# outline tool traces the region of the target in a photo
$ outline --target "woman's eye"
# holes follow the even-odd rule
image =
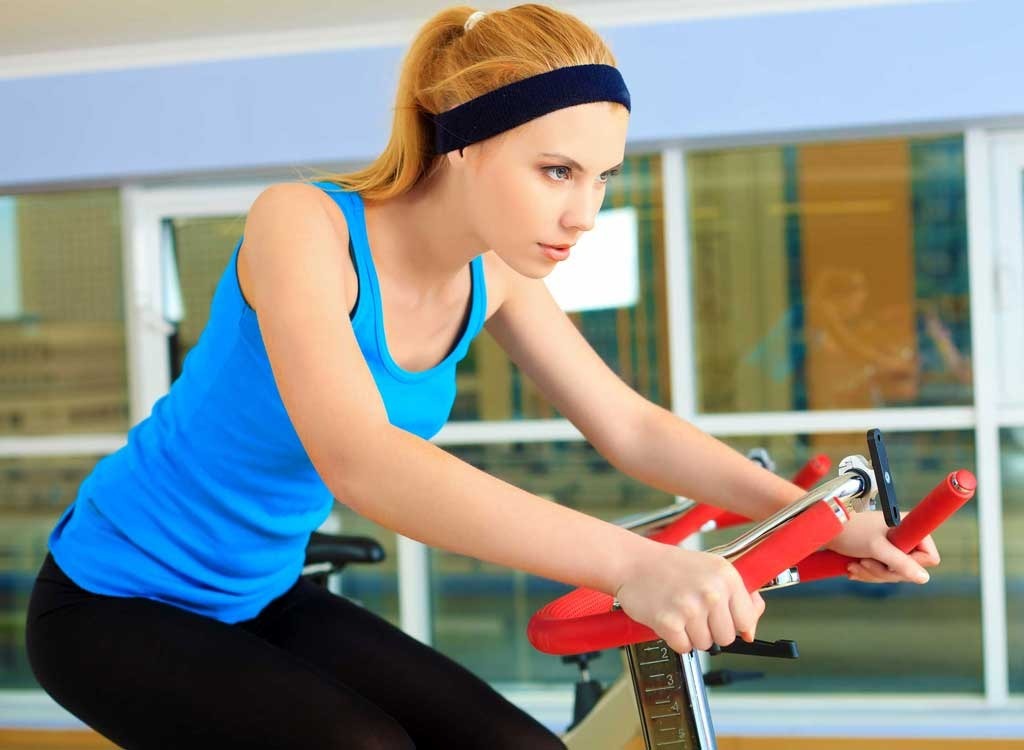
[[[549,174],[557,170],[561,170],[561,174],[567,179],[570,175],[571,171],[569,167],[561,166],[552,166],[550,167],[545,167],[544,171],[548,172]],[[556,177],[556,180],[563,181],[560,177]]]
[[[602,179],[601,182],[607,182],[609,178],[613,176],[618,175],[620,171],[618,169],[614,169],[606,172],[601,175]]]

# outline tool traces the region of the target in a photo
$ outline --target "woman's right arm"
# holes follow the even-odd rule
[[[614,594],[619,592],[628,613],[656,630],[680,650],[689,650],[686,635],[676,632],[681,624],[699,633],[713,631],[716,642],[725,645],[740,631],[751,631],[759,615],[757,602],[747,594],[734,568],[722,559],[656,543],[616,526],[533,495],[477,469],[429,442],[389,424],[384,404],[360,350],[347,314],[355,291],[345,285],[351,270],[347,231],[315,186],[283,183],[269,188],[255,200],[246,222],[244,248],[239,261],[247,298],[255,309],[277,386],[296,432],[321,477],[337,499],[378,524],[426,544],[565,583]],[[690,633],[695,646],[710,647],[710,641]]]

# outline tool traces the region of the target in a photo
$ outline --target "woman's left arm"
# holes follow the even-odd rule
[[[507,269],[504,275],[504,300],[486,325],[491,335],[561,414],[574,424],[601,455],[622,472],[657,489],[729,510],[756,520],[763,519],[805,494],[804,490],[758,465],[732,448],[634,391],[606,365],[559,307],[541,280],[529,279]],[[938,564],[938,553],[929,537],[909,556],[888,543],[880,513],[870,513],[852,521],[830,547],[846,554],[883,564],[875,567],[868,563],[851,574],[864,580],[920,580],[921,566]]]

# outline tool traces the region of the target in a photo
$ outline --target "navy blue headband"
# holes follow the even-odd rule
[[[432,117],[435,137],[435,153],[442,154],[481,141],[556,110],[587,103],[602,101],[618,102],[630,110],[630,96],[622,76],[615,67],[601,64],[588,64],[560,68],[515,82],[489,92]]]

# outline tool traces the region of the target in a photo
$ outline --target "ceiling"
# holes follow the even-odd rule
[[[317,48],[405,42],[421,22],[437,11],[454,3],[439,0],[127,0],[0,0],[0,74],[6,77],[94,67],[130,67],[155,61],[154,54],[164,61],[308,50]],[[693,17],[785,12],[865,5],[941,2],[950,0],[631,0],[551,0],[550,4],[569,11],[596,25],[616,25]],[[513,2],[492,2],[477,6],[486,9],[509,7]]]

